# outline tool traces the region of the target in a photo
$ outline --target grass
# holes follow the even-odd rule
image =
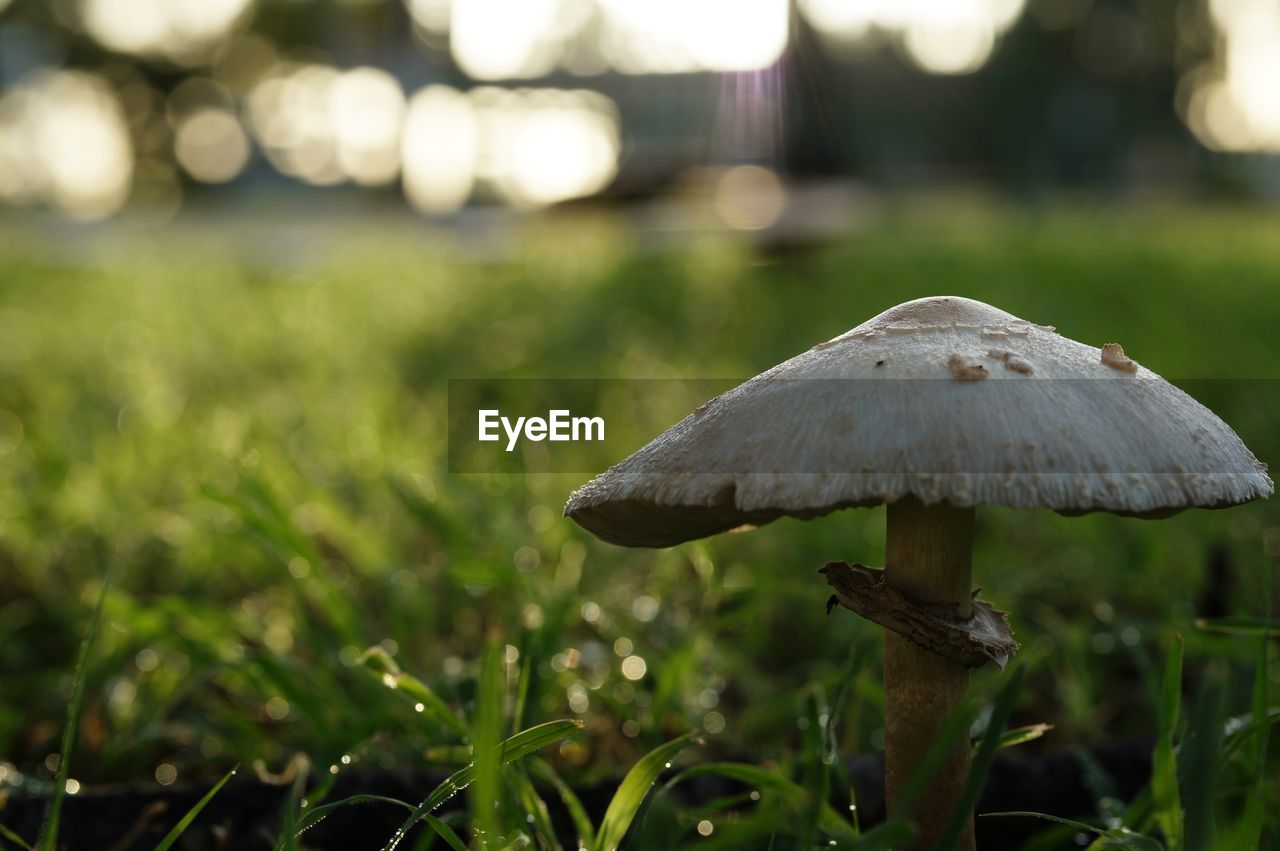
[[[57,837],[62,806],[68,791],[70,761],[79,728],[80,715],[83,707],[87,667],[110,584],[109,573],[103,580],[89,623],[87,632],[81,643],[76,662],[73,688],[60,745],[60,756],[48,808],[36,846],[39,851],[53,851],[57,846]]]
[[[979,298],[1093,344],[1117,340],[1140,362],[1184,383],[1231,422],[1262,459],[1279,457],[1274,329],[1280,316],[1280,218],[1254,210],[1007,210],[929,205],[887,209],[867,230],[814,250],[773,254],[710,235],[652,252],[609,214],[533,221],[511,232],[499,256],[470,258],[444,238],[399,227],[357,229],[307,241],[305,257],[215,228],[179,229],[167,237],[77,231],[50,243],[13,223],[0,230],[0,771],[8,785],[150,781],[163,763],[183,781],[215,782],[237,763],[279,771],[300,753],[320,770],[429,764],[469,775],[488,802],[461,821],[400,801],[446,845],[484,835],[552,842],[540,803],[565,801],[584,847],[664,841],[797,847],[810,840],[867,848],[889,841],[823,801],[851,797],[839,756],[875,752],[882,734],[877,630],[851,616],[821,614],[826,592],[812,571],[833,557],[883,562],[883,512],[864,509],[658,551],[625,551],[596,542],[558,515],[565,496],[584,477],[448,475],[444,433],[449,377],[745,378],[902,300],[944,291]],[[1155,787],[1134,802],[1101,798],[1093,821],[1045,826],[1044,843],[1089,828],[1104,847],[1254,848],[1276,840],[1277,758],[1267,746],[1280,663],[1273,649],[1268,566],[1280,551],[1280,511],[1265,504],[1156,521],[981,510],[974,565],[986,597],[1011,614],[1026,675],[1007,723],[1054,726],[1022,749],[1059,750],[1160,729]],[[705,769],[760,793],[698,809],[679,793]],[[504,765],[499,744],[565,719],[584,729]],[[693,729],[705,740],[652,793],[648,758]],[[577,791],[622,783],[625,813],[595,825]],[[73,678],[106,558],[115,565],[88,664]],[[297,811],[280,814],[284,843],[331,801],[299,786]],[[975,675],[977,733],[1007,678]],[[636,446],[662,426],[639,417],[624,438]],[[638,680],[622,673],[630,656],[645,660]],[[72,709],[74,748],[58,740]]]

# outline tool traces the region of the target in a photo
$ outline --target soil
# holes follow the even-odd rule
[[[141,785],[91,787],[65,799],[59,842],[60,851],[149,851],[210,787],[194,784],[160,787]],[[1086,784],[1079,759],[1073,751],[1031,756],[1012,750],[1000,754],[993,765],[977,809],[979,813],[1022,810],[1087,820],[1095,815],[1095,797]],[[270,851],[274,848],[287,787],[237,777],[218,794],[174,847],[183,851]],[[406,816],[405,810],[391,805],[364,804],[339,810],[306,833],[302,847],[316,851],[359,851],[380,849]],[[352,768],[339,777],[327,800],[333,801],[355,794],[375,794],[410,801],[420,800],[446,776],[443,772],[374,772]],[[1109,776],[1119,800],[1129,800],[1147,784],[1151,768],[1149,741],[1123,741],[1091,748],[1089,752]],[[883,819],[882,758],[857,757],[848,762],[864,829]],[[1011,851],[1048,825],[1042,820],[1015,818],[977,818],[977,846],[985,851]],[[7,799],[0,798],[0,822],[29,842],[34,842],[48,798],[11,792]],[[677,788],[689,803],[704,802],[743,790],[736,782],[704,776]],[[603,784],[576,791],[597,824],[617,784]],[[571,822],[554,794],[545,797],[563,846],[576,847]],[[465,807],[464,794],[447,802],[437,814]],[[402,848],[414,848],[413,833]]]

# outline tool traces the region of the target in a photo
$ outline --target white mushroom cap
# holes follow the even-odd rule
[[[935,296],[898,305],[840,336],[787,361],[708,402],[629,457],[572,493],[564,513],[605,541],[628,546],[667,546],[745,525],[760,525],[782,516],[815,517],[839,508],[893,502],[909,496],[964,507],[991,504],[1022,508],[1045,507],[1067,514],[1100,511],[1159,517],[1191,507],[1218,508],[1270,496],[1274,490],[1265,468],[1222,420],[1175,386],[1125,357],[1119,346],[1089,347],[975,300]]]

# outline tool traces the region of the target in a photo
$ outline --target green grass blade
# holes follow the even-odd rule
[[[1174,739],[1179,717],[1183,647],[1183,641],[1180,635],[1175,638],[1166,663],[1162,680],[1158,738],[1153,755],[1152,791],[1156,810],[1156,820],[1164,836],[1164,842],[1170,851],[1181,851],[1183,836],[1183,816],[1178,784],[1176,753],[1174,749]]]
[[[1181,774],[1179,781],[1183,805],[1184,839],[1185,847],[1193,849],[1207,849],[1216,847],[1213,806],[1221,762],[1221,749],[1225,716],[1225,699],[1224,676],[1219,666],[1212,667],[1199,689],[1189,720],[1188,730],[1181,746]]]
[[[1018,817],[1033,818],[1052,822],[1096,835],[1106,842],[1105,847],[1123,848],[1132,851],[1165,851],[1164,846],[1153,838],[1122,828],[1107,830],[1080,821],[1042,813],[1026,811],[1008,811],[1002,812],[983,813],[980,817]]]
[[[1150,833],[1157,827],[1154,798],[1149,784],[1123,808],[1123,823],[1131,829],[1144,833]]]
[[[491,637],[486,643],[479,674],[477,702],[470,735],[473,746],[475,773],[475,788],[469,799],[472,832],[481,839],[481,845],[493,844],[502,832],[502,791],[499,786],[500,756],[498,745],[502,738],[506,694],[505,669],[502,643]]]
[[[566,738],[584,726],[582,722],[574,720],[559,720],[545,723],[528,729],[505,740],[500,747],[499,763],[505,765],[517,761],[551,744]],[[476,765],[472,763],[449,777],[416,807],[384,847],[383,851],[394,851],[414,824],[454,795],[466,788],[476,779]]]
[[[794,829],[794,819],[810,796],[804,787],[775,771],[744,763],[717,762],[697,765],[684,770],[665,785],[663,790],[672,788],[679,783],[699,776],[716,775],[778,795],[792,811],[788,826]],[[824,802],[818,814],[818,826],[822,831],[844,843],[855,843],[860,838],[851,826],[828,802]],[[861,837],[864,841],[870,836],[870,832]]]
[[[1128,805],[1121,801],[1115,789],[1114,781],[1098,761],[1088,750],[1082,748],[1076,750],[1074,754],[1076,761],[1080,768],[1083,781],[1093,798],[1096,810],[1103,818],[1118,819],[1124,822]]]
[[[526,707],[532,676],[532,662],[534,654],[529,645],[530,641],[525,640],[520,649],[521,666],[517,684],[511,722],[512,729],[518,729],[523,725],[526,712]]]
[[[424,814],[423,819],[454,851],[471,851],[452,828],[442,820],[430,814]]]
[[[297,754],[289,763],[294,776],[283,809],[281,833],[281,844],[285,851],[294,851],[299,847],[297,840],[301,832],[298,828],[299,812],[302,808],[301,804],[310,768],[310,761],[305,755]]]
[[[1258,649],[1251,705],[1253,720],[1261,722],[1251,768],[1254,773],[1254,787],[1247,798],[1245,807],[1232,837],[1240,848],[1261,847],[1267,818],[1269,794],[1269,782],[1266,768],[1270,736],[1270,723],[1280,719],[1280,713],[1274,718],[1269,717],[1270,705],[1269,675],[1270,669],[1269,656],[1271,637],[1263,634],[1258,640]],[[1265,602],[1267,615],[1271,615],[1272,585],[1271,565],[1268,560],[1265,570],[1263,598]]]
[[[376,644],[366,650],[361,657],[361,662],[365,669],[377,676],[384,685],[403,694],[407,698],[422,707],[422,714],[458,735],[467,735],[467,726],[459,719],[450,706],[422,681],[403,671],[385,649]]]
[[[580,800],[574,792],[546,761],[540,758],[530,762],[530,768],[536,776],[552,785],[556,790],[570,817],[578,836],[580,848],[591,848],[595,844],[595,832],[590,818]]]
[[[865,665],[868,644],[857,643],[846,664],[843,674],[835,692],[836,697],[829,713],[826,733],[832,772],[841,788],[847,790],[849,805],[849,817],[855,837],[860,831],[856,791],[844,760],[840,757],[839,736],[840,724],[844,713],[850,704],[856,683]]]
[[[183,834],[206,806],[232,777],[236,774],[237,768],[233,768],[196,803],[155,847],[155,851],[167,851]]]
[[[1223,747],[1223,760],[1230,758],[1252,738],[1254,734],[1264,731],[1269,731],[1270,727],[1280,723],[1280,709],[1272,709],[1264,717],[1256,718],[1251,715],[1249,721],[1230,731],[1225,737]],[[1254,760],[1261,754],[1255,753]]]
[[[913,840],[917,832],[914,824],[900,817],[894,817],[861,835],[853,845],[842,843],[842,847],[851,847],[861,851],[891,851],[907,845]]]
[[[1255,664],[1253,689],[1251,697],[1251,711],[1254,720],[1266,719],[1270,711],[1269,662],[1270,636],[1264,634],[1258,638],[1257,660]],[[1257,749],[1254,754],[1255,766],[1260,781],[1265,770],[1270,731],[1265,726],[1259,731]],[[1271,569],[1268,561],[1265,571],[1263,596],[1269,620],[1272,595]]]
[[[1141,642],[1131,644],[1124,644],[1126,654],[1139,674],[1145,692],[1150,702],[1150,708],[1153,714],[1158,713],[1160,694],[1159,674],[1149,654],[1144,648]]]
[[[427,529],[443,542],[470,542],[474,536],[472,530],[467,524],[457,521],[438,505],[423,497],[412,483],[398,476],[388,476],[387,480],[392,493],[423,528]]]
[[[109,568],[103,581],[86,633],[80,645],[74,676],[73,691],[62,739],[59,765],[51,798],[36,846],[39,851],[52,851],[56,847],[60,816],[65,796],[71,758],[83,704],[89,657],[111,583],[111,572]]]
[[[562,851],[546,805],[525,770],[526,766],[516,766],[507,770],[505,778],[530,825],[535,828],[540,839],[538,846],[549,851]]]
[[[416,811],[414,805],[398,799],[383,796],[368,794],[358,794],[324,805],[309,809],[297,823],[295,836],[299,836],[308,829],[319,823],[333,812],[339,809],[350,806],[371,803],[380,803],[398,806],[410,812]],[[276,847],[276,851],[282,851],[284,847],[283,839]]]
[[[23,851],[34,851],[31,845],[25,841],[15,833],[0,823],[0,837],[1,837],[17,845]]]
[[[820,688],[815,688],[811,692],[805,706],[808,723],[805,727],[803,741],[803,775],[801,785],[805,791],[803,807],[798,822],[799,831],[797,845],[802,848],[814,847],[822,805],[828,803],[830,790],[829,749],[828,731],[822,723],[822,717],[829,714],[829,709],[825,704],[825,698]]]
[[[272,487],[260,477],[245,475],[240,478],[241,491],[237,493],[223,493],[209,486],[200,488],[205,497],[232,511],[255,537],[286,561],[295,554],[307,560],[313,567],[308,588],[312,590],[313,599],[332,627],[345,643],[358,646],[363,643],[359,627],[362,619],[353,604],[354,598],[344,593],[320,567],[326,561],[312,541],[298,529]]]
[[[1072,827],[1078,830],[1105,837],[1106,831],[1101,828],[1080,821],[1048,814],[1029,811],[1004,811],[984,813],[979,816],[983,818],[998,817],[1019,817],[1040,819]]]
[[[1198,618],[1193,622],[1196,629],[1206,632],[1240,636],[1256,636],[1269,637],[1280,636],[1280,620],[1265,618],[1237,617],[1239,618],[1220,618],[1212,619]]]
[[[1259,783],[1249,794],[1240,817],[1229,827],[1219,847],[1225,851],[1253,851],[1265,847],[1263,843],[1263,832],[1265,828],[1268,807],[1273,806],[1271,800],[1274,796],[1263,783]]]
[[[1053,725],[1046,723],[1037,723],[1007,730],[1001,734],[997,745],[998,749],[1014,747],[1040,738],[1053,729]],[[980,740],[975,746],[975,751],[982,745]]]
[[[626,775],[612,798],[603,818],[592,851],[614,851],[620,846],[636,815],[647,798],[650,790],[662,772],[681,751],[696,742],[691,732],[654,749],[639,760]]]
[[[1127,831],[1122,827],[1109,832],[1109,837],[1117,847],[1127,849],[1131,851],[1166,851],[1165,846],[1155,839],[1151,837],[1131,831]]]
[[[938,851],[950,851],[971,821],[973,812],[996,752],[1001,746],[1002,733],[1012,713],[1020,693],[1026,670],[1025,666],[1019,665],[998,694],[985,731],[973,757],[971,767],[958,803],[937,845]]]

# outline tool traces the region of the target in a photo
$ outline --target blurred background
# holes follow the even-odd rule
[[[1280,6],[1259,0],[423,0],[0,0],[0,203],[16,208],[47,208],[81,221],[125,214],[163,222],[185,208],[222,209],[283,197],[447,216],[469,208],[534,208],[591,196],[701,198],[723,226],[760,230],[786,216],[789,189],[802,192],[790,213],[822,220],[848,215],[860,189],[982,185],[1032,197],[1055,190],[1089,190],[1113,196],[1280,195]]]
[[[545,764],[575,790],[607,790],[648,751],[691,729],[707,740],[691,761],[744,760],[778,777],[830,771],[833,807],[875,819],[875,797],[853,801],[840,757],[863,759],[862,790],[884,743],[879,629],[839,610],[826,617],[819,565],[834,558],[883,563],[884,510],[847,511],[651,552],[605,546],[560,516],[565,499],[586,475],[450,475],[446,431],[448,379],[745,379],[906,299],[947,293],[977,298],[1095,346],[1112,341],[1219,412],[1263,461],[1280,458],[1280,360],[1280,1],[1243,0],[0,0],[0,823],[33,837],[41,810],[19,823],[9,792],[47,790],[63,770],[69,792],[125,780],[156,789],[202,788],[238,763],[273,783],[305,754],[318,775],[340,778],[410,768],[442,774],[464,765],[475,737],[568,717],[586,722],[583,733],[544,752]],[[1065,815],[1156,834],[1151,805],[1121,807],[1146,783],[1163,666],[1179,633],[1186,639],[1185,695],[1197,729],[1239,734],[1280,689],[1280,660],[1264,619],[1279,611],[1280,512],[1272,502],[1157,521],[982,509],[974,570],[985,597],[1010,614],[1028,674],[1011,723],[1055,725],[1014,754],[1075,760],[1110,742],[1137,759],[1127,780],[1096,772],[1074,798],[1049,789]],[[1236,848],[1259,848],[1279,772],[1263,732],[1259,748],[1200,735],[1219,773],[1190,765]],[[664,792],[649,814],[652,829],[730,849],[807,824],[790,797],[763,789],[767,806],[712,796],[704,808]],[[108,572],[112,578],[87,668],[82,723],[71,755],[61,745],[77,651]],[[642,394],[621,395],[615,437],[637,448],[661,429]],[[540,811],[528,799],[506,801],[501,828],[518,835]],[[1009,681],[986,669],[973,682],[985,697]],[[1080,847],[1070,826],[1035,848]],[[421,800],[421,778],[393,793]]]

